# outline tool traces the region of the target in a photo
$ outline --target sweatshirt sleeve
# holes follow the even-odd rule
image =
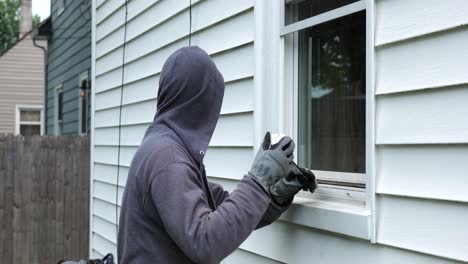
[[[229,195],[229,192],[225,191],[221,185],[216,183],[208,182],[210,188],[214,197],[215,202],[218,207]]]
[[[290,206],[292,203],[293,199],[287,202],[283,205],[281,205],[275,202],[274,199],[271,199],[268,208],[260,221],[255,229],[259,229],[266,226],[271,224],[277,220]]]
[[[268,208],[260,221],[256,227],[256,230],[271,224],[277,220],[290,206],[292,203],[293,199],[283,205],[281,205],[275,202],[272,198],[269,204]],[[225,191],[221,185],[215,183],[209,182],[209,185],[211,189],[217,206],[218,206],[229,196],[229,192]]]
[[[187,165],[182,163],[176,163],[169,166],[156,176],[151,183],[151,196],[167,232],[182,251],[193,261],[197,263],[218,263],[234,251],[250,234],[254,230],[264,214],[269,204],[269,197],[253,179],[249,176],[244,177],[240,182],[237,187],[214,211],[210,208],[197,173]]]

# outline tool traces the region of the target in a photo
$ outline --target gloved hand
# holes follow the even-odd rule
[[[249,172],[249,175],[253,176],[256,181],[264,188],[265,192],[269,193],[270,188],[276,180],[290,173],[291,168],[291,164],[293,161],[293,153],[295,146],[294,141],[289,137],[284,137],[277,143],[271,146],[271,136],[269,132],[267,132],[264,138],[262,145],[258,151],[251,168]]]
[[[317,187],[317,183],[314,174],[310,170],[297,166],[293,161],[291,164],[291,172],[286,176],[279,179],[275,184],[271,186],[270,191],[271,196],[277,203],[281,205],[289,201],[298,193],[301,188],[306,191],[309,190],[312,194]]]

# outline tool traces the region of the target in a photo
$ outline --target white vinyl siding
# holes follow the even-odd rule
[[[159,76],[164,62],[172,52],[188,44],[189,14],[188,1],[129,1],[128,8],[127,41],[125,49],[125,69],[121,123],[120,178],[116,188],[119,113],[123,42],[125,8],[122,0],[98,1],[96,10],[95,87],[93,190],[91,252],[96,258],[111,252],[116,253],[116,191],[118,191],[118,207],[121,200],[130,162],[155,114]],[[253,157],[253,97],[254,55],[253,51],[254,31],[253,0],[234,1],[192,1],[192,45],[198,45],[209,53],[222,73],[226,83],[225,95],[220,118],[205,158],[208,176],[239,180],[246,171]],[[253,259],[264,259],[251,253],[240,252],[232,257],[238,259],[243,256]]]
[[[380,165],[379,168],[379,184],[376,192],[383,194],[391,194],[403,196],[455,201],[468,202],[468,193],[465,188],[468,186],[468,168],[467,164],[468,158],[468,146],[461,144],[436,144],[432,145],[408,144],[402,145],[384,145],[380,146],[377,154]],[[427,162],[434,158],[438,159],[433,162]]]
[[[367,231],[364,225],[353,231],[344,223],[340,223],[340,215],[348,212],[314,208],[315,204],[299,201],[276,223],[256,231],[230,256],[222,263],[378,263],[442,264],[468,261],[467,195],[468,173],[467,111],[465,106],[468,98],[466,71],[468,61],[463,47],[468,31],[468,3],[463,0],[446,1],[430,0],[375,0],[375,75],[376,193],[376,244],[371,244],[369,240],[354,238]],[[95,116],[93,172],[91,254],[97,257],[116,251],[116,191],[119,205],[131,160],[156,110],[156,98],[160,71],[165,60],[172,52],[188,43],[188,1],[129,1],[128,28],[123,95],[120,168],[117,167],[118,134],[124,11],[124,0],[98,0],[96,4],[96,44]],[[254,87],[257,58],[268,56],[268,52],[254,46],[254,41],[262,32],[255,32],[254,0],[206,0],[193,2],[192,44],[206,49],[225,77],[226,89],[220,118],[205,159],[209,180],[221,184],[228,190],[233,190],[250,166],[254,154],[255,134],[264,133],[255,129],[269,120],[258,120],[262,115],[254,115],[254,109],[262,109],[262,100],[256,97],[258,89],[266,89],[279,76],[270,76],[263,87]],[[316,219],[331,219],[320,222],[322,226],[311,224]],[[116,181],[117,169],[121,171],[118,187]],[[266,118],[276,119],[273,112]],[[263,10],[258,14],[268,14],[269,10]],[[354,214],[356,218],[365,217]]]
[[[296,225],[292,225],[282,221],[278,221],[270,226],[263,228],[252,233],[248,240],[241,245],[241,249],[261,255],[280,262],[289,264],[304,263],[337,264],[337,263],[358,264],[368,263],[377,264],[392,264],[396,263],[415,264],[442,264],[461,263],[428,255],[386,246],[371,244],[367,241],[333,234],[334,233],[324,232]]]
[[[468,142],[468,110],[466,102],[468,101],[468,78],[466,72],[468,68],[468,55],[463,43],[468,42],[468,2],[461,0],[446,1],[428,0],[377,0],[376,5],[376,130],[377,155],[376,160],[377,180],[377,243],[445,258],[453,260],[468,261],[468,227],[465,223],[468,216],[468,198],[466,190],[468,183],[468,168],[467,164]]]

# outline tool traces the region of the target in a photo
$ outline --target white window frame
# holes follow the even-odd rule
[[[375,169],[374,80],[374,0],[364,0],[320,14],[316,16],[285,26],[284,21],[285,0],[278,1],[256,1],[254,10],[256,23],[256,33],[254,45],[255,57],[255,106],[254,110],[255,126],[255,152],[260,144],[266,131],[291,135],[297,139],[297,113],[292,112],[297,110],[297,99],[292,92],[291,85],[292,81],[288,80],[288,71],[293,71],[295,67],[288,58],[288,48],[291,44],[285,34],[335,19],[342,16],[366,9],[366,171],[365,178],[366,188],[358,190],[344,186],[327,186],[321,185],[314,195],[302,192],[296,196],[293,206],[280,219],[298,224],[370,240],[374,244],[376,240],[375,215],[375,188],[374,183]],[[336,173],[315,171],[319,177],[340,178]],[[362,175],[351,175],[360,177],[362,181]]]
[[[284,83],[288,84],[293,83],[292,89],[283,89],[282,93],[285,98],[289,98],[289,102],[283,100],[283,104],[290,106],[282,112],[288,113],[284,117],[293,120],[290,125],[289,129],[285,128],[294,138],[298,138],[298,87],[298,33],[299,31],[316,25],[352,14],[366,9],[364,0],[353,3],[303,20],[281,27],[281,37],[285,38],[286,43],[284,47],[284,63],[293,66],[289,69],[284,69]],[[365,186],[366,182],[366,173],[337,172],[333,171],[312,170],[318,179],[324,182],[334,183],[343,186]],[[351,195],[351,198],[361,199],[359,193],[365,191],[354,187],[355,195]],[[370,132],[371,128],[366,116],[366,135]],[[366,86],[366,98],[370,95],[367,92],[369,85]],[[370,73],[366,64],[366,75]],[[370,142],[366,136],[366,147]],[[298,151],[296,147],[295,157],[298,157]],[[366,151],[366,165],[367,161],[367,153]],[[366,107],[366,115],[367,111],[368,107]],[[362,201],[365,203],[365,199]]]
[[[58,120],[59,110],[59,101],[58,96],[59,92],[62,92],[62,105],[63,103],[63,84],[58,84],[54,89],[54,134],[56,135],[60,135],[63,133],[62,128],[63,124],[63,120]],[[63,109],[63,104],[62,106],[62,111]]]
[[[369,77],[373,75],[373,68],[369,59],[370,53],[369,51],[373,49],[373,43],[368,37],[373,34],[369,31],[372,18],[366,12],[366,55],[368,58],[366,61],[366,164],[366,173],[350,173],[313,170],[318,179],[324,181],[328,181],[341,182],[341,185],[330,185],[324,184],[318,189],[316,194],[311,195],[302,191],[301,196],[305,198],[336,201],[352,205],[361,205],[365,210],[371,211],[374,198],[370,199],[369,191],[373,192],[372,188],[373,162],[375,152],[373,115],[374,109],[373,92],[373,82]],[[294,138],[298,138],[298,60],[298,41],[297,36],[299,31],[325,22],[330,21],[358,12],[367,10],[368,0],[361,0],[303,20],[287,25],[284,24],[285,13],[284,12],[284,5],[281,5],[281,20],[280,36],[284,41],[288,41],[287,38],[294,38],[293,45],[290,43],[286,43],[282,46],[283,52],[283,63],[293,66],[293,73],[288,69],[284,68],[284,80],[283,87],[280,87],[280,93],[285,97],[282,101],[284,105],[289,106],[289,116],[284,116],[283,119],[291,119],[292,121],[288,128],[290,133]],[[349,184],[365,184],[366,188],[362,189],[350,187],[345,187]],[[293,89],[286,89],[285,83],[294,83]],[[289,102],[285,102],[286,98],[289,98]],[[295,157],[298,157],[297,152],[297,148]],[[287,110],[282,112],[287,114]],[[287,62],[288,57],[291,61]]]
[[[43,106],[41,105],[15,105],[15,135],[20,135],[20,129],[21,125],[40,125],[40,135],[44,135],[45,129],[44,120],[44,115]],[[40,111],[40,121],[36,122],[37,121],[21,121],[21,112],[22,110],[31,111]]]
[[[57,1],[58,5],[57,15],[60,16],[63,12],[65,8],[65,3],[66,5],[65,1],[67,0],[59,0]]]
[[[78,93],[78,134],[81,135],[85,135],[88,133],[86,132],[82,132],[81,130],[82,126],[82,122],[87,122],[87,120],[82,120],[81,111],[82,113],[82,102],[83,98],[81,95],[81,90],[82,92],[81,86],[83,81],[86,80],[89,86],[89,76],[88,71],[87,71],[80,73],[78,80],[78,88],[79,86]],[[90,101],[90,89],[89,89],[85,91],[85,95]],[[89,117],[89,108],[86,109],[87,117]],[[87,124],[87,131],[89,131],[89,128]],[[89,100],[88,103],[89,105]]]

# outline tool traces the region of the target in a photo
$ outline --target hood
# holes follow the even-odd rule
[[[219,117],[224,93],[224,79],[214,63],[205,51],[200,48],[195,46],[181,48],[173,53],[166,61],[160,75],[159,87],[157,99],[157,111],[153,123],[154,126],[162,124],[173,130],[182,141],[192,157],[197,163],[202,164],[204,155],[210,141]]]

